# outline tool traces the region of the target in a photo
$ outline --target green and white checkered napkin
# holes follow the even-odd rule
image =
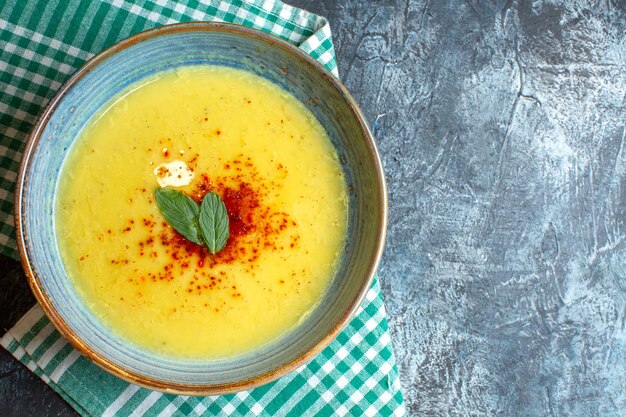
[[[122,416],[315,415],[388,416],[405,414],[402,396],[379,285],[376,280],[355,317],[344,331],[320,354],[308,364],[278,380],[258,388],[229,395],[202,397],[167,395],[130,384],[105,372],[84,358],[67,343],[53,327],[39,306],[34,307],[0,340],[0,344],[56,391],[83,416]],[[41,110],[65,80],[91,56],[118,41],[138,32],[164,24],[189,21],[225,21],[254,27],[271,33],[297,45],[337,75],[335,56],[328,22],[324,18],[273,0],[234,1],[186,0],[175,2],[160,0],[132,2],[123,0],[53,0],[42,2],[35,0],[7,0],[0,2],[0,253],[17,258],[13,225],[13,190],[23,145]]]

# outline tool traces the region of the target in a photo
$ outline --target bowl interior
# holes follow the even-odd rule
[[[48,313],[65,336],[90,357],[119,375],[156,388],[172,387],[176,391],[196,390],[208,392],[223,392],[281,374],[309,353],[320,349],[355,310],[369,284],[379,259],[385,223],[384,187],[380,175],[380,165],[369,132],[358,111],[344,91],[328,74],[280,41],[252,30],[222,25],[184,25],[152,31],[152,35],[117,45],[90,63],[52,104],[31,139],[36,141],[25,164],[18,204],[18,220],[21,224],[24,261],[28,262],[34,285],[48,304]],[[75,139],[94,114],[107,102],[129,86],[154,74],[181,66],[206,64],[229,66],[249,71],[276,83],[302,101],[323,125],[336,148],[344,169],[350,192],[350,211],[347,244],[341,265],[321,303],[301,325],[274,341],[250,353],[226,359],[205,361],[164,357],[150,353],[119,338],[95,317],[76,293],[64,270],[57,245],[54,210],[56,187],[64,160]]]

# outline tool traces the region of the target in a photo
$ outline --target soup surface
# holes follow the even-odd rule
[[[106,105],[80,134],[65,163],[58,188],[56,222],[58,241],[65,267],[80,296],[97,317],[119,336],[159,354],[196,358],[218,358],[249,351],[279,336],[300,322],[321,298],[338,265],[345,242],[348,205],[346,184],[337,155],[322,126],[298,100],[277,86],[248,72],[222,67],[183,67],[135,85]],[[155,190],[161,186],[173,187],[200,201],[207,192],[214,191],[224,200],[230,221],[230,236],[225,248],[214,256],[205,248],[188,241],[167,224],[155,201]]]

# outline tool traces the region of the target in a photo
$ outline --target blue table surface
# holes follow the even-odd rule
[[[386,252],[379,272],[408,411],[411,416],[523,415],[528,416],[626,416],[626,152],[625,148],[626,96],[626,5],[624,1],[565,1],[558,5],[548,1],[427,1],[297,0],[290,3],[330,18],[342,79],[359,103],[375,130],[387,177],[390,201],[390,222]],[[75,412],[51,390],[0,348],[0,416],[75,416]],[[0,328],[9,328],[34,302],[17,261],[0,259]]]

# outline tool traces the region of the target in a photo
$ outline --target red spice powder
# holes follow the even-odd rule
[[[263,202],[275,186],[261,177],[248,157],[245,161],[241,155],[226,165],[245,168],[227,176],[210,178],[206,173],[197,176],[190,195],[199,204],[208,192],[216,192],[223,199],[229,217],[230,235],[225,248],[217,254],[211,254],[207,248],[188,241],[165,222],[157,223],[154,218],[142,218],[140,224],[146,233],[146,238],[137,243],[137,254],[154,258],[168,257],[161,268],[153,273],[146,274],[149,282],[171,282],[185,270],[193,269],[193,276],[185,292],[200,294],[204,291],[218,288],[231,290],[227,280],[222,287],[222,278],[215,279],[216,266],[237,263],[248,265],[246,270],[253,270],[258,259],[264,251],[276,251],[286,249],[280,242],[282,236],[288,229],[297,224],[285,213]],[[298,244],[299,236],[293,233],[286,248],[293,248]],[[156,250],[157,244],[165,249],[159,256]],[[234,289],[232,297],[241,297],[240,293]],[[160,259],[155,259],[155,264],[161,265]],[[226,277],[223,271],[219,271],[220,276]],[[279,165],[278,170],[285,169]],[[196,154],[192,159],[198,159]]]

